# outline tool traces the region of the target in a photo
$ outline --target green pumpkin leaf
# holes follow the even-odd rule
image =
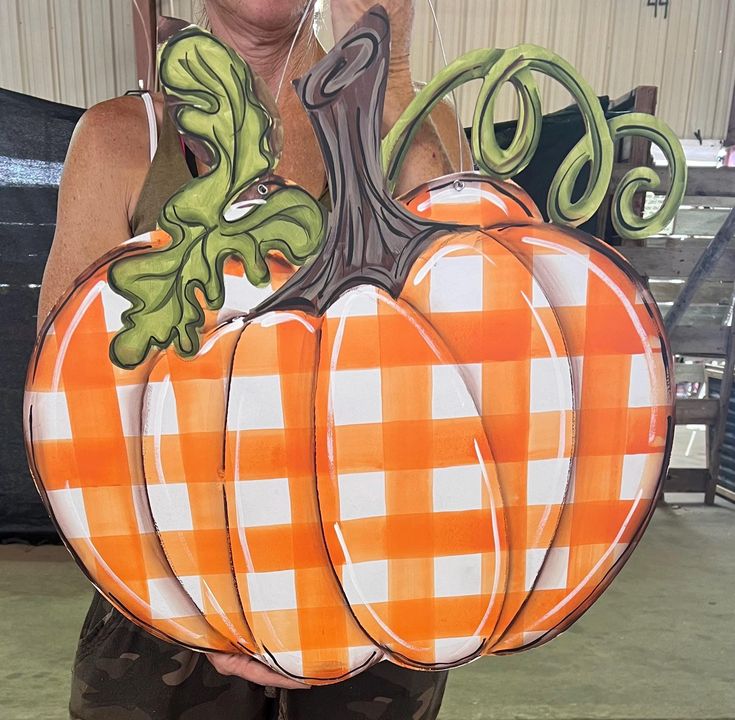
[[[123,314],[123,328],[112,341],[109,355],[116,365],[131,369],[143,361],[152,347],[164,348],[172,344],[179,354],[191,357],[199,350],[199,331],[204,321],[204,312],[195,290],[202,291],[208,308],[216,311],[224,304],[223,265],[228,256],[241,260],[248,280],[259,287],[271,281],[265,257],[271,251],[281,252],[292,264],[301,265],[318,250],[326,228],[322,207],[304,190],[273,175],[281,149],[281,133],[275,112],[267,107],[264,93],[245,63],[232,50],[199,28],[191,27],[173,37],[160,52],[160,80],[179,132],[209,160],[210,172],[186,184],[165,204],[157,225],[169,234],[172,241],[165,247],[118,260],[110,267],[109,285],[133,305]]]

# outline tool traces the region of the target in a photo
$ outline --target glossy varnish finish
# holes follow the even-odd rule
[[[61,301],[44,327],[29,369],[25,415],[27,444],[32,472],[62,535],[89,577],[119,609],[159,636],[199,649],[250,653],[284,673],[316,684],[339,681],[383,659],[413,668],[436,669],[458,666],[484,654],[512,652],[546,641],[570,625],[604,591],[630,554],[650,518],[670,449],[672,405],[670,357],[657,308],[639,278],[613,250],[586,234],[544,223],[529,197],[516,185],[469,174],[437,179],[398,202],[391,198],[381,174],[379,133],[374,124],[384,87],[389,32],[384,12],[375,9],[299,83],[298,90],[318,134],[330,176],[333,206],[320,247],[305,269],[270,261],[270,285],[254,288],[242,263],[230,258],[222,266],[223,307],[205,309],[195,346],[151,341],[138,362],[121,367],[111,342],[136,326],[148,295],[130,293],[142,305],[125,315],[123,268],[143,261],[160,271],[189,232],[173,199],[162,216],[183,223],[134,239],[98,262]],[[268,199],[245,193],[244,209],[263,220],[247,232],[268,237]],[[310,214],[300,227],[307,235],[320,221]],[[269,128],[254,102],[244,110]],[[277,185],[278,191],[302,197],[292,185]]]

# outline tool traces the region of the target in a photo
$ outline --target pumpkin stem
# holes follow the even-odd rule
[[[307,75],[295,83],[296,90],[312,122],[325,160],[333,209],[322,248],[318,255],[257,310],[296,309],[319,315],[341,294],[351,287],[366,284],[379,286],[397,298],[417,256],[436,236],[457,230],[457,226],[437,223],[414,216],[392,198],[382,167],[380,126],[382,117],[390,48],[390,27],[385,9],[377,5],[367,13]]]

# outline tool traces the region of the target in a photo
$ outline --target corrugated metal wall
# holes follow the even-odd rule
[[[507,47],[520,42],[533,42],[553,49],[578,68],[598,93],[617,97],[639,84],[659,85],[659,114],[683,137],[692,137],[697,129],[706,138],[720,138],[725,132],[735,78],[735,0],[669,0],[668,8],[649,5],[649,0],[434,0],[449,59],[476,47]],[[0,0],[0,86],[72,104],[88,105],[136,87],[130,0]],[[425,0],[418,0],[413,62],[416,79],[427,79],[444,65],[432,18]],[[190,19],[195,16],[198,0],[158,0],[163,12]],[[568,97],[560,86],[543,79],[544,111],[551,111],[567,103]],[[470,88],[461,92],[459,100],[464,120],[471,120],[474,96]],[[511,116],[513,104],[510,92],[498,108],[498,120]],[[328,27],[321,34],[328,38]]]
[[[86,106],[123,93],[135,86],[135,59],[132,38],[132,16],[130,0],[0,0],[0,86],[6,88],[73,105]]]
[[[683,137],[691,137],[698,128],[704,137],[722,138],[725,133],[735,78],[735,0],[669,0],[668,13],[661,7],[650,7],[645,0],[436,0],[437,14],[449,58],[476,47],[507,47],[522,42],[535,43],[554,50],[578,69],[598,93],[618,97],[637,85],[656,85],[660,88],[658,113]],[[417,23],[418,37],[430,38],[429,42],[416,42],[415,70],[417,77],[428,77],[443,65],[439,44],[433,41],[433,23],[429,13],[421,11]],[[546,112],[568,104],[568,94],[557,84],[545,79],[541,82]],[[460,102],[464,119],[471,118],[475,95],[464,91]],[[508,102],[500,107],[500,115],[508,114]]]

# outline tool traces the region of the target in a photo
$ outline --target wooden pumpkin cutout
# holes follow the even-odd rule
[[[545,223],[529,197],[511,182],[472,173],[438,179],[397,202],[388,192],[416,128],[442,91],[470,77],[486,77],[473,145],[482,169],[503,178],[533,153],[539,134],[532,124],[503,152],[480,132],[499,82],[514,82],[531,108],[537,105],[529,69],[568,68],[531,47],[516,77],[505,67],[518,51],[469,54],[469,69],[431,83],[381,145],[380,129],[389,47],[387,14],[377,6],[296,85],[326,158],[333,209],[328,218],[302,189],[274,175],[280,144],[278,122],[246,65],[221,43],[194,27],[177,34],[162,50],[161,79],[178,128],[211,158],[212,171],[184,188],[164,207],[157,231],[120,246],[79,279],[46,321],[29,367],[25,414],[27,446],[33,477],[69,549],[95,585],[127,616],[158,636],[200,650],[249,653],[289,676],[319,685],[350,677],[382,659],[422,670],[454,667],[486,654],[511,652],[544,642],[568,627],[605,589],[631,552],[649,520],[671,448],[670,356],[658,310],[640,280],[613,249],[579,232]],[[569,183],[594,144],[585,139],[561,171],[553,206],[561,221],[582,222],[599,193],[597,180],[573,204]],[[599,135],[601,146],[637,127],[659,140],[668,133],[638,116]],[[643,173],[618,194],[617,208],[649,177]],[[682,186],[677,174],[674,191],[656,221],[663,222]],[[607,186],[605,153],[591,173]],[[643,232],[621,211],[617,222]]]

